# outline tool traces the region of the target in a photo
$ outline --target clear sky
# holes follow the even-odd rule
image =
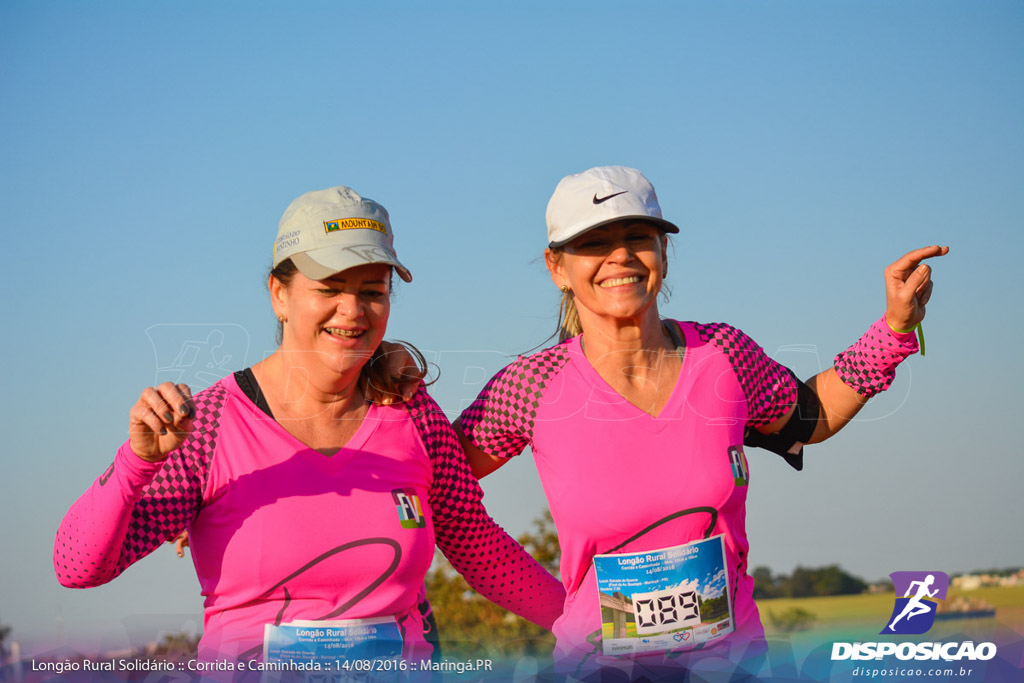
[[[655,183],[666,215],[682,228],[670,254],[668,317],[734,323],[804,377],[823,369],[884,311],[883,267],[911,248],[938,243],[953,250],[934,265],[936,286],[926,323],[928,355],[908,361],[890,392],[875,399],[846,433],[808,451],[806,471],[796,474],[774,455],[750,451],[749,562],[779,571],[835,563],[871,581],[897,570],[957,571],[1024,564],[1021,483],[1024,473],[1015,430],[1022,380],[1019,260],[1024,244],[1024,8],[1021,2],[528,2],[508,4],[461,2],[66,2],[11,0],[0,4],[0,223],[8,261],[3,273],[0,420],[3,436],[0,482],[0,617],[26,651],[60,644],[112,648],[153,639],[153,629],[198,628],[201,602],[191,564],[164,547],[105,588],[71,592],[55,583],[50,558],[55,529],[68,506],[106,467],[126,433],[128,410],[142,389],[188,361],[175,355],[190,341],[229,371],[250,365],[274,349],[274,322],[264,285],[278,218],[301,192],[346,183],[391,211],[399,254],[416,278],[397,292],[388,336],[413,341],[441,366],[434,395],[453,417],[503,363],[543,342],[553,328],[557,294],[542,265],[545,205],[559,177],[601,164],[636,165]],[[532,463],[526,456],[484,481],[490,511],[515,534],[525,530],[545,506]]]

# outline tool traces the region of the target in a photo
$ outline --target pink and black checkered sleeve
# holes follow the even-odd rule
[[[918,342],[915,333],[900,333],[894,331],[887,325],[884,314],[853,345],[836,356],[834,362],[835,371],[842,381],[863,396],[869,398],[889,388],[895,379],[896,369],[905,359],[919,350]]]
[[[132,564],[187,527],[199,509],[210,461],[214,452],[220,418],[227,393],[219,384],[195,396],[196,413],[192,432],[179,449],[171,453],[163,463],[148,463],[135,456],[127,442],[119,450],[114,462],[73,505],[62,520],[55,539],[53,558],[56,576],[62,585],[73,588],[97,586],[112,580]]]
[[[563,585],[538,563],[488,515],[482,503],[482,490],[470,470],[457,436],[446,416],[422,387],[406,405],[432,462],[433,480],[429,495],[437,545],[455,568],[475,590],[496,604],[548,629],[561,614],[565,596]]]
[[[474,401],[462,414],[459,420],[460,428],[475,446],[490,455],[507,458],[520,454],[532,441],[533,428],[543,391],[549,380],[557,374],[570,358],[564,342],[530,356],[520,358],[497,373],[487,384]]]
[[[724,323],[694,324],[702,341],[713,344],[727,357],[746,396],[748,407],[748,423],[755,426],[768,424],[784,416],[797,399],[797,380],[789,369],[768,357],[762,348],[740,330]]]

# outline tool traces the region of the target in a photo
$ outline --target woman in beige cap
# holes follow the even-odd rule
[[[167,384],[145,390],[130,412],[130,435],[107,470],[72,507],[61,524],[54,547],[54,566],[61,584],[75,588],[102,585],[185,528],[206,606],[200,659],[220,665],[245,660],[334,664],[347,657],[402,656],[416,660],[431,654],[421,609],[423,581],[437,545],[474,588],[495,602],[549,628],[561,610],[564,589],[484,512],[478,487],[447,418],[422,387],[407,401],[385,407],[366,398],[391,394],[396,386],[380,359],[389,316],[392,274],[410,282],[412,276],[396,256],[389,216],[382,206],[344,186],[304,194],[289,205],[280,223],[269,282],[271,303],[281,327],[281,346],[267,358],[220,381],[193,398],[187,386]]]

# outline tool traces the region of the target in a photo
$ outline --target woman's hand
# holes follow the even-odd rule
[[[184,548],[190,546],[188,531],[183,529],[176,537],[168,542],[174,544],[176,549],[176,553],[179,558],[184,557]]]
[[[174,385],[168,381],[156,387],[147,387],[130,411],[129,434],[129,444],[134,453],[147,462],[160,462],[166,459],[169,453],[179,447],[191,430],[195,410],[190,389],[184,384]]]
[[[887,307],[886,312],[886,320],[890,327],[899,331],[909,331],[924,319],[926,306],[932,293],[931,266],[920,263],[926,259],[944,255],[950,250],[947,246],[931,246],[910,251],[885,269]]]
[[[381,374],[376,377],[372,377],[366,389],[366,398],[377,405],[390,405],[407,401],[416,393],[426,374],[425,362],[421,355],[418,360],[406,345],[382,340],[380,351],[382,357],[371,362],[384,362],[384,367],[380,369]]]

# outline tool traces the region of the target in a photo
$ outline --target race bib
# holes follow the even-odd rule
[[[276,626],[271,624],[265,624],[263,662],[306,664],[318,663],[325,669],[338,669],[345,660],[381,660],[401,657],[403,648],[402,636],[395,617],[381,617],[377,618],[328,621],[296,621]]]
[[[719,535],[710,538],[668,548],[625,554],[595,555],[594,562],[602,620],[603,654],[610,655],[692,649],[700,645],[712,643],[736,629],[728,576],[726,569],[723,537]]]

